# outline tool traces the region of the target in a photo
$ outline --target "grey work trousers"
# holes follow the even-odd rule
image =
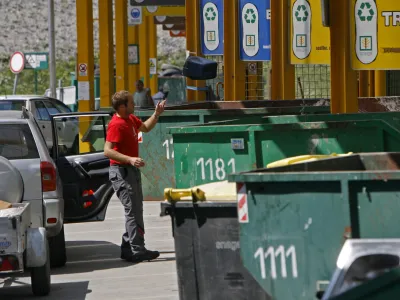
[[[125,222],[126,232],[123,234],[121,247],[123,251],[130,248],[133,254],[145,250],[144,237],[143,203],[143,198],[141,182],[141,173],[139,169],[133,166],[121,166],[111,165],[109,171],[109,178],[112,183],[113,188],[117,196],[123,205],[125,213]]]

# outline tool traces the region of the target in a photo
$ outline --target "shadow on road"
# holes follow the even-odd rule
[[[80,282],[62,283],[56,283],[52,284],[51,292],[48,296],[44,297],[35,297],[32,293],[30,284],[22,283],[18,282],[18,278],[7,279],[5,285],[13,283],[13,287],[6,287],[0,288],[0,299],[18,300],[27,299],[32,299],[39,300],[43,299],[72,300],[85,300],[87,294],[91,293],[91,290],[88,289],[89,282],[87,281]],[[4,282],[0,280],[1,287]]]
[[[128,267],[133,265],[120,259],[120,246],[106,241],[66,241],[67,253],[67,263],[65,267],[52,269],[52,274],[55,275],[91,272],[101,270],[123,268]]]
[[[132,263],[120,259],[120,246],[106,241],[69,241],[66,243],[67,249],[67,264],[65,267],[52,269],[52,275],[83,273],[91,272],[101,270],[123,268],[129,267],[133,265]],[[167,256],[168,257],[163,256],[166,254],[173,254],[173,251],[160,251],[161,257],[153,262],[159,261],[158,262],[175,260],[175,257]]]

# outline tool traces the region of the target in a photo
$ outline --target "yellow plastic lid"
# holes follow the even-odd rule
[[[215,182],[197,186],[192,188],[184,189],[178,189],[166,188],[164,191],[164,199],[169,202],[184,201],[208,201],[212,202],[219,201],[236,201],[236,182],[220,181],[219,182]]]
[[[286,166],[295,164],[302,163],[310,162],[323,159],[331,158],[335,157],[348,156],[353,154],[354,153],[350,152],[346,154],[338,154],[334,153],[329,155],[304,155],[293,157],[288,158],[273,162],[267,165],[267,168],[272,168]]]

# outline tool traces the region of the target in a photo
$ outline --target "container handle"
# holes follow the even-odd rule
[[[165,188],[164,191],[164,199],[168,201],[169,202],[173,202],[180,201],[182,197],[192,197],[193,202],[204,201],[206,200],[205,193],[205,192],[198,188],[184,189],[179,189]]]

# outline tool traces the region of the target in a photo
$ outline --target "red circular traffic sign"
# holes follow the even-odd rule
[[[14,74],[18,74],[19,73],[24,69],[25,63],[25,57],[23,53],[18,51],[12,54],[10,61],[10,69]]]

